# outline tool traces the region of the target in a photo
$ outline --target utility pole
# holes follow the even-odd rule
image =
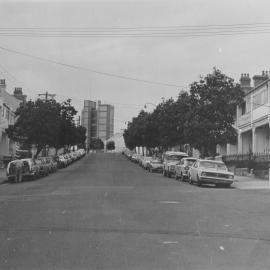
[[[49,94],[47,90],[46,92],[42,94],[38,94],[38,96],[44,96],[45,97],[45,101],[48,101],[48,98],[53,99],[55,99],[53,98],[57,95],[53,94]]]

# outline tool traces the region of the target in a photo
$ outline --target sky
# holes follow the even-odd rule
[[[197,27],[219,25],[236,25],[270,23],[269,15],[270,5],[269,0],[163,0],[136,0],[62,1],[8,1],[0,0],[0,78],[5,79],[11,93],[15,86],[22,86],[25,94],[33,100],[39,94],[47,91],[55,95],[59,102],[71,97],[73,106],[81,113],[84,99],[98,100],[115,106],[115,133],[125,128],[127,123],[146,105],[146,110],[151,111],[164,99],[175,98],[182,89],[187,90],[191,83],[212,72],[213,67],[219,68],[222,72],[238,81],[242,73],[261,74],[262,70],[270,70],[269,62],[270,32],[262,33],[256,30],[249,34],[220,35],[172,36],[161,35],[157,37],[124,35],[115,37],[110,35],[90,37],[82,36],[51,36],[3,35],[3,29],[33,28],[44,29],[64,28],[69,29],[98,29],[98,33],[102,33],[101,29],[128,29],[129,35],[136,28],[142,32],[150,29],[164,32],[171,27]],[[124,79],[117,76],[122,76],[139,80],[139,81]],[[13,51],[29,55],[17,54]],[[39,57],[38,59],[28,55]],[[59,65],[54,62],[65,64]],[[142,82],[150,81],[155,83]]]

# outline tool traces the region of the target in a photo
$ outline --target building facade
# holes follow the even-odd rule
[[[100,138],[104,142],[109,138],[113,136],[114,132],[114,106],[107,104],[101,104],[100,100],[98,103],[88,100],[84,100],[84,107],[82,111],[81,120],[81,125],[85,127],[87,131],[86,132],[86,147],[89,147],[90,143],[93,138]]]
[[[269,81],[270,81],[268,72],[263,71],[261,75],[255,75],[253,78],[254,85],[252,88],[250,84],[251,80],[248,74],[242,75],[240,80],[242,87],[246,94],[243,103],[237,109],[237,119],[236,123],[238,132],[238,153],[260,153],[264,152],[269,151],[270,147],[269,133],[270,117],[270,91],[269,87],[270,85]]]
[[[92,138],[96,138],[97,136],[97,117],[96,102],[95,102],[88,100],[84,100],[84,107],[82,111],[81,118],[81,125],[86,128],[86,143],[85,141],[87,148],[90,144],[90,142]]]
[[[263,71],[261,75],[257,75],[253,76],[253,85],[251,85],[251,79],[248,74],[242,74],[240,80],[241,87],[245,94],[244,101],[239,107],[237,105],[235,127],[238,133],[237,143],[234,145],[229,144],[221,146],[217,146],[217,154],[226,155],[256,153],[270,152],[270,128],[269,130],[270,122],[270,72]]]
[[[7,92],[7,88],[5,80],[1,78],[0,83],[0,164],[2,167],[5,156],[15,155],[16,150],[19,146],[16,143],[9,139],[5,131],[8,126],[15,124],[15,110],[19,107],[20,103],[26,101],[26,96],[22,94],[22,88],[15,88],[13,96]]]
[[[101,139],[104,142],[108,139],[113,136],[114,132],[114,106],[106,104],[101,104],[100,100],[99,102],[98,100],[97,120],[97,137]]]

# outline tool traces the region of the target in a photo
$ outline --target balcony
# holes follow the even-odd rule
[[[239,128],[245,126],[249,125],[251,122],[251,113],[249,113],[251,112],[247,113],[239,117],[238,122],[238,126]]]
[[[268,106],[265,106],[263,105],[257,108],[253,111],[253,121],[255,121],[259,119],[261,119],[268,116],[268,110],[269,110]]]

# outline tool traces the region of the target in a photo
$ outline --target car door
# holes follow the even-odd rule
[[[182,176],[184,174],[185,160],[186,159],[182,159],[180,164],[179,169],[180,172],[178,173],[182,173]]]
[[[195,174],[196,176],[196,170],[198,166],[198,162],[196,161],[192,166],[190,169],[190,172],[191,178],[193,181],[196,180]]]
[[[182,158],[178,164],[177,166],[176,164],[176,173],[179,177],[181,174],[181,168],[184,161]]]

